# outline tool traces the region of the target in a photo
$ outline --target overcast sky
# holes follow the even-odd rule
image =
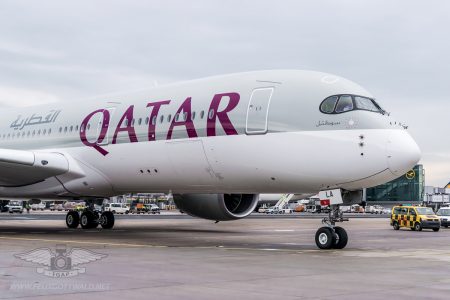
[[[419,1],[344,1],[340,0],[328,1],[154,1],[80,1],[8,1],[0,0],[0,103],[4,106],[20,106],[59,101],[70,101],[102,94],[152,86],[155,81],[161,84],[219,74],[255,70],[284,68],[317,70],[336,74],[357,82],[374,94],[383,107],[409,126],[409,131],[422,149],[427,185],[444,186],[450,179],[450,1]]]

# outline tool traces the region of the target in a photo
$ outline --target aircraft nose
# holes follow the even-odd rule
[[[387,163],[390,170],[394,175],[399,176],[404,174],[415,166],[421,157],[421,152],[418,146],[411,136],[407,132],[403,130],[394,130],[389,136],[387,144]]]

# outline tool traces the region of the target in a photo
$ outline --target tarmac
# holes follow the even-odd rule
[[[450,229],[443,228],[438,232],[427,230],[417,232],[405,229],[395,231],[390,227],[388,218],[353,218],[342,224],[349,234],[349,243],[344,250],[318,250],[314,241],[315,231],[322,225],[317,216],[255,216],[237,221],[216,223],[177,214],[134,216],[118,216],[114,230],[90,229],[66,229],[63,214],[33,214],[13,215],[2,213],[0,217],[0,299],[79,299],[83,297],[91,299],[263,299],[366,299],[400,298],[415,299],[447,299],[450,294]],[[62,249],[57,257],[55,248]],[[52,259],[63,259],[65,264]]]

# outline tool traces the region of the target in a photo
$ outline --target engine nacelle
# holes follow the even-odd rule
[[[240,219],[249,215],[255,208],[259,199],[259,194],[175,194],[173,197],[175,203],[180,210],[192,216],[218,221],[224,221]]]

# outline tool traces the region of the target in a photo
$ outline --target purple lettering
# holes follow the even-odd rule
[[[170,100],[163,100],[165,101],[152,102],[147,104],[147,107],[152,107],[152,109],[151,113],[149,117],[148,138],[149,141],[155,141],[156,139],[156,132],[155,134],[156,128],[156,119],[158,115],[160,109],[162,105],[168,105],[170,102]]]
[[[170,140],[172,136],[173,130],[175,126],[185,126],[187,131],[188,136],[189,138],[193,138],[198,136],[193,123],[191,116],[191,97],[188,97],[179,108],[176,113],[171,123],[167,136],[167,140]],[[178,119],[182,119],[179,122]]]
[[[98,145],[105,139],[107,134],[109,123],[110,118],[110,114],[108,110],[104,109],[100,109],[91,113],[87,116],[85,118],[81,124],[80,133],[80,138],[82,143],[88,147],[92,147],[105,156],[110,153]],[[99,135],[95,142],[91,142],[87,140],[86,133],[88,125],[90,119],[97,113],[102,113],[103,115],[102,127]],[[94,131],[97,128],[93,128]]]
[[[132,142],[138,142],[133,124],[132,123],[133,117],[133,113],[134,105],[131,105],[125,112],[121,118],[117,126],[113,137],[112,144],[116,144],[117,140],[117,136],[119,132],[126,131],[128,134],[131,143]],[[126,127],[121,127],[123,122],[125,121],[126,119],[125,126]]]
[[[236,135],[238,134],[236,130],[231,122],[230,118],[228,117],[228,113],[235,108],[238,104],[241,96],[237,93],[233,92],[231,93],[216,94],[213,98],[207,116],[207,136],[216,136],[216,119],[218,118],[224,130],[227,135]],[[224,97],[228,97],[229,101],[226,108],[222,111],[218,111],[219,106],[221,101]]]

